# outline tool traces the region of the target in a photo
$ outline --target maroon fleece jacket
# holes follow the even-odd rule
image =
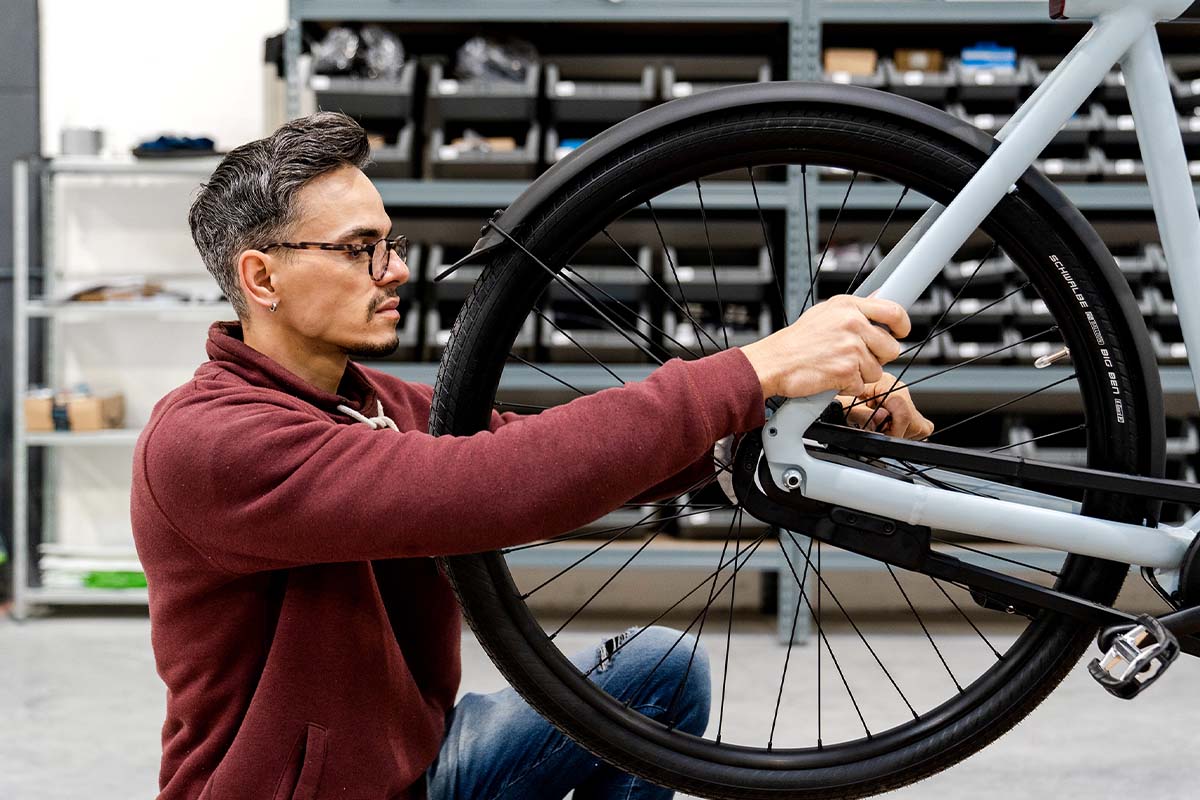
[[[709,455],[714,440],[763,424],[763,397],[754,370],[738,348],[691,362],[672,360],[644,381],[599,392],[533,416],[493,415],[491,429],[468,437],[433,437],[426,433],[432,390],[350,362],[336,395],[316,388],[244,343],[239,324],[217,322],[210,328],[205,361],[190,381],[158,401],[135,449],[131,503],[134,539],[148,579],[152,642],[159,674],[168,688],[159,786],[161,799],[422,798],[425,772],[443,741],[445,714],[454,705],[460,678],[460,613],[450,586],[431,556],[487,551],[559,534],[608,513],[635,496],[663,495],[713,471]],[[399,429],[374,428],[337,409],[340,403],[375,418],[379,402]]]

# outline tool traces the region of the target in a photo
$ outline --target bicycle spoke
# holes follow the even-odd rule
[[[704,203],[700,181],[697,179],[694,183],[696,187],[710,264],[722,332],[726,348],[730,347],[725,313],[716,272],[715,258],[713,252],[705,205]]]
[[[564,269],[596,291],[616,304],[624,312],[637,320],[646,324],[650,329],[659,333],[666,339],[671,342],[694,358],[700,358],[696,353],[637,312],[602,288],[598,286],[569,265],[567,265]],[[638,330],[633,329],[650,344],[654,344],[653,339]],[[670,356],[669,350],[662,349]]]
[[[808,232],[809,224],[809,219],[807,215],[807,197],[805,188],[805,197],[806,239],[809,249],[809,270],[810,282],[802,303],[802,309],[807,308],[810,299],[815,299],[815,285],[818,278],[828,251],[834,239],[850,194],[859,173],[856,169],[851,177],[841,204],[835,217],[831,232],[824,245],[815,271],[811,268],[811,239]],[[804,174],[804,169],[802,165],[802,177]],[[784,318],[786,322],[786,312]]]
[[[899,686],[861,630],[848,613],[836,595],[818,572],[817,579],[820,585],[829,593],[831,598],[882,671],[907,707],[915,720],[918,716],[917,712]],[[791,531],[787,531],[788,536],[799,552],[799,545],[795,540],[795,536]]]
[[[1059,329],[1055,325],[1047,329],[1010,344],[998,348],[990,352],[971,358],[937,371],[911,382],[906,386],[911,387],[940,376],[952,371],[1013,348]],[[844,410],[848,412],[852,408],[883,396],[882,394],[876,394],[869,397],[858,399]]]
[[[815,291],[816,275],[813,270],[812,255],[811,226],[811,217],[809,207],[807,177],[807,164],[801,164],[801,173],[802,202],[805,224],[806,250],[806,258],[809,280],[809,287],[800,312],[801,316],[807,308],[809,299],[816,303]]]
[[[797,623],[802,601],[807,602],[805,594],[806,590],[806,581],[809,568],[811,562],[809,557],[816,539],[809,539],[809,549],[805,556],[806,563],[803,571],[803,575],[796,578],[798,586],[799,595],[797,597],[792,620],[784,663],[767,745],[768,750],[773,749],[773,740],[791,653],[794,643]],[[780,540],[780,548],[789,567],[795,575],[795,569],[787,555],[785,547]]]
[[[822,268],[827,253],[831,245],[835,238],[842,216],[855,182],[859,173],[856,169],[853,173],[847,186],[846,192],[834,220],[829,237],[827,237],[817,264],[816,273],[818,276]]]
[[[649,199],[645,203],[661,243],[664,256],[669,266],[679,292],[682,303],[685,307],[689,304],[681,283],[675,263],[667,244],[656,214]],[[707,355],[700,337],[702,326],[696,320],[692,314],[686,313],[695,330],[697,341],[700,346],[702,354]]]
[[[802,600],[813,620],[817,624],[818,648],[823,642],[851,702],[859,718],[867,737],[871,738],[872,734],[844,672],[820,621],[820,586],[818,586],[818,605],[816,611],[806,594],[804,582],[807,576],[811,560],[806,553],[806,565],[801,577],[796,578],[800,587],[796,610],[798,612]],[[818,549],[818,567],[814,572],[820,581],[819,563],[820,557],[820,541],[811,539],[808,554],[812,551],[814,540]],[[785,549],[781,544],[781,553],[795,578],[795,568]],[[789,646],[790,650],[796,622],[794,618]],[[771,738],[773,741],[774,723],[773,721]],[[783,687],[781,678],[780,694]],[[778,713],[778,701],[775,714]],[[785,675],[786,673],[786,657],[785,659]],[[769,741],[768,750],[772,746]]]
[[[657,518],[645,523],[636,523],[631,526],[613,526],[601,529],[575,532],[552,537],[541,541],[508,547],[500,550],[501,554],[506,554],[534,548],[542,547],[565,541],[570,541],[582,538],[596,537],[608,533],[619,531],[623,534],[642,525],[654,525],[699,515],[711,513],[710,509],[706,508]],[[643,505],[627,506],[633,508],[650,507],[651,503]]]
[[[597,547],[582,556],[529,591],[521,595],[519,599],[526,600],[536,592],[600,551],[629,531],[639,526],[656,513],[656,509],[651,511],[636,522],[619,530],[611,537],[606,540]],[[712,483],[716,478],[715,473],[713,477],[706,477],[681,493],[677,497]]]
[[[602,233],[614,245],[621,250],[635,267],[648,279],[649,283],[660,291],[692,324],[696,332],[698,343],[701,347],[702,354],[707,354],[703,348],[703,343],[698,340],[701,333],[708,339],[717,350],[721,349],[720,345],[706,330],[701,327],[685,304],[682,304],[674,298],[670,291],[648,272],[641,265],[625,248],[610,235],[606,228]]]
[[[822,590],[820,578],[822,543],[818,538],[817,545],[817,564],[815,572],[818,577],[816,619],[817,631],[818,635],[816,652],[817,672],[817,749],[823,748],[822,725],[822,676],[821,672],[822,660],[821,661],[823,635],[822,614]]]
[[[731,636],[734,611],[734,601],[736,594],[736,573],[731,594],[723,672],[717,739],[719,743],[725,702],[727,691],[727,682],[729,662],[729,657],[731,650]],[[740,543],[742,531],[742,523],[739,517],[735,550],[740,548]],[[739,508],[739,513],[743,510]]]
[[[549,409],[550,406],[535,405],[496,400],[492,403],[494,407],[503,407],[517,409],[531,410],[540,411]]]
[[[635,340],[617,323],[601,310],[582,292],[534,255],[514,238],[501,228],[493,223],[489,223],[490,227],[498,232],[507,240],[519,249],[522,253],[550,275],[551,279],[566,287],[625,339],[637,349],[653,361],[661,365],[664,362]],[[649,337],[637,332],[649,341]]]
[[[1019,442],[995,448],[988,452],[993,453],[998,452],[1063,434],[1086,429],[1086,424],[1078,424],[1078,425],[1035,437]]]
[[[1016,566],[1046,574],[1055,578],[1061,577],[1058,572],[1026,563],[1007,557],[968,546],[957,542],[953,542],[939,537],[930,537],[935,541],[982,556],[1009,563]]]
[[[710,594],[703,611],[688,663],[683,676],[677,685],[663,715],[663,719],[670,719],[671,711],[683,688],[689,675],[700,641],[706,621],[708,612],[713,603],[712,588],[710,588]],[[723,560],[735,523],[740,526],[740,517],[743,509],[738,508],[731,517],[729,528],[726,534],[721,556],[718,560],[718,564]],[[671,721],[666,724],[669,729],[673,729],[677,721]],[[736,571],[733,575],[733,591],[736,592]],[[735,552],[740,549],[740,534],[735,545]],[[714,576],[713,588],[715,588],[716,581]]]
[[[931,334],[929,340],[939,337],[948,332],[958,325],[970,320],[1025,289],[1031,284],[1028,282],[1014,288],[999,298],[995,299],[973,312],[959,319],[942,329],[938,330]],[[905,355],[921,345],[914,344],[901,351],[898,357]]]
[[[747,545],[746,557],[740,562],[736,561],[741,552],[736,552],[729,562],[718,566],[717,574],[732,561],[734,566],[733,573],[716,591],[712,596],[714,601],[719,598],[732,579],[745,565],[768,535],[767,530],[756,538],[752,545]],[[708,605],[696,614],[672,645],[648,672],[638,686],[630,695],[632,697],[637,695],[674,649],[700,620]],[[637,631],[614,649],[610,658],[634,640],[645,630],[659,621],[708,582],[713,573],[710,573],[694,588],[651,621]],[[585,677],[600,665],[597,664],[584,673]],[[628,708],[631,701],[627,701],[624,705]]]
[[[926,437],[923,437],[920,441],[924,442],[955,428],[975,420],[1045,391],[1056,386],[1074,379],[1078,376],[1073,371],[1071,374],[1061,379],[1009,401],[999,404],[965,419],[938,430]]]
[[[996,649],[983,633],[945,589],[939,581],[931,576],[930,579],[968,624],[973,629],[992,652],[998,660],[1002,658],[1002,654]]]
[[[782,283],[776,265],[764,215],[760,202],[752,167],[747,167],[747,171],[763,236],[764,245],[766,249],[773,279],[780,305],[781,314],[780,318],[786,320],[787,316],[785,300],[782,289]]]
[[[508,357],[517,361],[533,369],[543,375],[578,393],[581,397],[589,394],[561,378],[553,374],[533,363],[510,351]]]
[[[884,562],[884,564],[908,606],[914,615],[925,635],[958,691],[962,693],[962,687],[953,673],[925,624],[923,620],[900,583],[891,565]]]
[[[586,356],[607,372],[622,385],[626,383],[620,376],[586,347],[581,344],[565,330],[563,329],[552,320],[539,308],[535,306],[533,310],[539,317],[550,325],[572,343],[576,345]]]
[[[930,333],[904,365],[899,374],[894,380],[891,386],[880,401],[863,427],[869,426],[874,420],[875,416],[886,403],[889,396],[897,387],[922,350],[933,338],[934,332],[942,323],[969,286],[983,266],[997,248],[997,244],[994,242],[983,258],[981,258],[975,268],[930,329]]]
[[[641,552],[653,542],[662,531],[661,529],[651,534],[622,564],[619,568],[596,589],[579,608],[570,615],[555,631],[549,638],[553,639],[558,634],[575,618],[614,580],[618,577]],[[566,569],[569,570],[604,547],[611,543],[614,539],[610,539],[600,547],[578,560]],[[716,479],[715,475],[705,479],[704,486],[711,483]],[[542,583],[538,588],[546,584]]]
[[[902,204],[910,188],[907,185],[903,187],[896,203],[889,213],[883,225],[855,275],[852,279],[845,293],[852,294],[859,279],[891,224],[895,215]]]

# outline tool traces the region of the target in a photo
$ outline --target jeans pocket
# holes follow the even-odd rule
[[[277,784],[274,800],[311,800],[316,796],[325,762],[327,746],[327,728],[310,722],[298,737]]]

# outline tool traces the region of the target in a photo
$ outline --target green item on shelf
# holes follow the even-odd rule
[[[91,571],[84,576],[84,586],[88,588],[112,589],[145,588],[147,584],[144,573],[135,571]]]

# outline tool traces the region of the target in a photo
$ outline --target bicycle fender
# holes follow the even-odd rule
[[[635,115],[592,137],[538,177],[506,208],[491,219],[500,227],[518,236],[526,220],[549,199],[596,164],[624,146],[663,129],[702,120],[706,116],[744,109],[768,111],[782,106],[807,105],[868,114],[885,123],[890,119],[958,140],[986,157],[1000,145],[994,138],[966,122],[927,104],[879,90],[845,85],[798,81],[774,81],[720,88],[663,103]],[[1141,474],[1159,478],[1165,475],[1165,422],[1161,381],[1145,324],[1129,285],[1100,236],[1060,189],[1032,166],[1019,180],[1019,189],[1035,196],[1061,218],[1081,246],[1099,266],[1104,279],[1114,288],[1121,320],[1136,341],[1139,364],[1130,377],[1143,392],[1144,416],[1152,428],[1139,436]],[[487,255],[510,244],[494,230],[486,226],[471,251],[450,269],[481,261]],[[1147,503],[1147,515],[1156,520],[1161,501]]]

